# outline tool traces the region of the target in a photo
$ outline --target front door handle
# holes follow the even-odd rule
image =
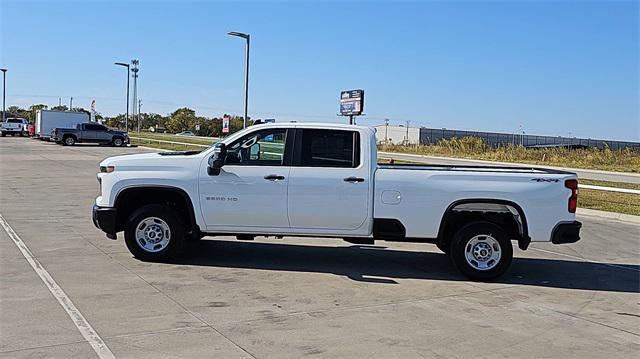
[[[273,181],[284,180],[285,178],[284,176],[273,174],[265,176],[264,175],[264,179],[267,180]]]
[[[353,176],[342,179],[346,182],[355,183],[361,182],[364,182],[364,178],[357,177]]]

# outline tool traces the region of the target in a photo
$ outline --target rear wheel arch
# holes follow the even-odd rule
[[[132,187],[127,187],[118,192],[115,198],[114,206],[117,210],[116,230],[119,231],[123,230],[127,220],[131,214],[143,206],[153,204],[164,205],[172,209],[180,218],[187,232],[195,235],[200,233],[196,220],[193,202],[187,192],[183,189],[177,187],[165,186],[134,186]]]
[[[530,238],[528,234],[528,224],[523,210],[518,204],[512,201],[496,199],[472,198],[455,201],[449,205],[443,215],[440,225],[437,240],[438,247],[448,248],[451,240],[456,230],[466,224],[476,221],[488,221],[500,227],[518,241],[519,249],[526,250],[530,242]]]

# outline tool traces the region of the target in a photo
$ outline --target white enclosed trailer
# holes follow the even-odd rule
[[[51,136],[51,133],[54,128],[75,128],[77,124],[90,122],[90,117],[88,113],[82,112],[56,111],[48,110],[38,110],[36,114],[35,129],[35,136],[39,138],[48,140]]]

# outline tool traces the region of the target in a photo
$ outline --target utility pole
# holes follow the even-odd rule
[[[386,119],[384,120],[385,124],[385,139],[384,144],[385,142],[385,149],[388,143],[388,131],[389,119]]]
[[[73,109],[72,105],[73,101],[73,97],[70,97],[70,100],[69,111],[72,111],[72,107]]]
[[[139,67],[138,69],[139,61],[140,60],[135,59],[131,61],[133,67],[134,68],[130,70],[133,72],[134,85],[133,86],[133,98],[134,112],[134,116],[138,121],[137,128],[137,132],[140,132],[140,129],[139,114],[136,113],[137,93],[137,82]]]
[[[57,106],[61,107],[61,97],[59,97],[59,105]]]
[[[138,128],[140,128],[140,120],[141,108],[142,104],[140,99],[138,99]]]
[[[408,119],[406,122],[406,144],[409,144],[409,128],[410,122]]]
[[[0,69],[1,72],[2,70],[3,76],[3,98],[2,117],[2,121],[4,122],[6,118],[6,75],[7,69],[3,68],[4,69]]]

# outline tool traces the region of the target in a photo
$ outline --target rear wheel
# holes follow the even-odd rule
[[[182,249],[184,242],[185,232],[184,227],[176,213],[167,206],[153,204],[144,206],[133,213],[129,218],[125,227],[125,241],[129,250],[135,257],[144,261],[168,261],[176,257]]]
[[[74,145],[76,141],[74,137],[72,136],[68,136],[63,139],[63,144],[68,146],[72,146]]]
[[[6,132],[2,131],[1,134],[2,137],[5,137],[6,136]]]
[[[475,222],[465,226],[456,232],[451,242],[450,250],[449,254],[454,265],[466,276],[475,280],[490,280],[498,277],[506,271],[512,262],[513,254],[512,246],[509,237],[503,229],[498,226],[488,222]]]

